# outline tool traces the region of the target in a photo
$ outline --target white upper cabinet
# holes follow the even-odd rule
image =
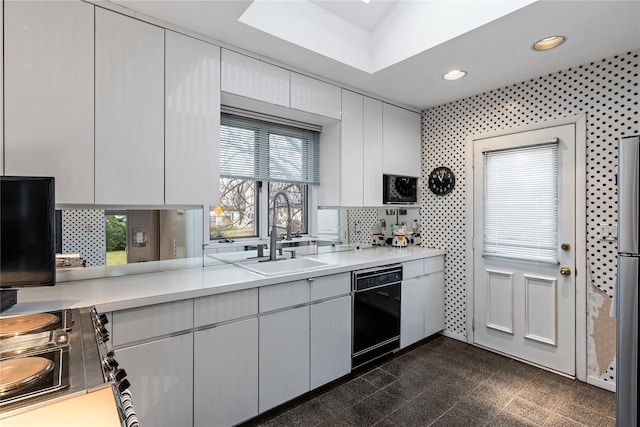
[[[383,184],[383,125],[382,121],[383,107],[383,102],[364,96],[363,133],[363,206],[382,206]]]
[[[385,103],[383,106],[383,172],[386,174],[391,174],[417,177],[421,177],[421,117],[419,113],[414,112]]]
[[[290,96],[290,71],[226,49],[222,49],[221,86],[222,91],[289,108]]]
[[[55,176],[56,203],[93,204],[94,198],[94,6],[84,2],[8,1],[4,3],[4,99],[5,173],[9,175]]]
[[[165,203],[177,205],[204,205],[217,204],[219,197],[219,137],[220,115],[220,48],[216,46],[167,30],[166,34],[165,131]]]
[[[342,123],[337,121],[324,126],[320,135],[320,156],[319,160],[320,178],[320,184],[317,188],[317,202],[319,206],[331,206],[335,207],[340,206],[341,200],[340,190],[341,182],[341,131]]]
[[[164,205],[164,29],[96,7],[95,26],[95,193],[95,204],[152,205]]]
[[[334,205],[354,207],[382,206],[383,130],[382,116],[383,112],[383,102],[346,90],[342,90],[342,116],[339,139],[325,137],[321,141],[321,182],[318,198],[318,204],[327,206]],[[332,130],[325,127],[323,133]]]
[[[293,72],[291,72],[291,108],[319,115],[336,119],[341,119],[341,88],[337,86]]]
[[[341,195],[340,206],[357,206],[361,207],[363,202],[363,159],[364,155],[363,146],[363,119],[364,109],[363,96],[359,94],[342,89],[342,102],[341,145],[340,160],[336,163],[341,165],[340,174],[341,177],[340,190]]]

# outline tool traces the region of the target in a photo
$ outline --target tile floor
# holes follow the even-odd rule
[[[369,367],[361,369],[344,378],[283,405],[247,422],[243,426],[377,426],[381,427],[402,426],[564,426],[615,426],[615,393],[557,375],[443,336],[439,336]]]

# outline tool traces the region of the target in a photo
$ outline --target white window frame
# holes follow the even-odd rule
[[[272,201],[267,198],[269,181],[267,180],[255,180],[256,183],[262,182],[262,185],[256,185],[258,203],[255,210],[257,225],[257,236],[246,237],[228,238],[234,243],[226,243],[223,238],[216,238],[212,239],[210,235],[210,215],[209,213],[214,206],[209,205],[203,206],[204,230],[203,228],[204,242],[211,247],[220,246],[226,247],[233,246],[243,246],[264,243],[268,243],[269,239],[269,206]],[[317,212],[318,206],[317,202],[318,190],[318,185],[307,184],[307,233],[301,233],[303,239],[313,240],[317,234]],[[249,118],[265,121],[269,121],[279,124],[303,128],[307,127],[311,130],[321,132],[322,128],[316,125],[293,121],[289,121],[283,118],[274,117],[257,113],[239,110],[223,106],[222,108],[223,112],[229,111],[230,113],[244,115]],[[279,199],[278,206],[285,203]],[[273,182],[280,182],[274,179]]]

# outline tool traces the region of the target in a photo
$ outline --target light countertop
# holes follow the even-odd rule
[[[340,252],[324,253],[304,257],[328,263],[326,267],[309,271],[302,271],[291,274],[282,274],[267,277],[233,264],[140,274],[60,283],[50,287],[22,288],[18,290],[18,303],[3,313],[3,315],[22,314],[72,308],[95,306],[100,313],[205,296],[321,276],[345,272],[387,264],[407,261],[445,254],[442,250],[410,246],[405,248],[380,247]]]
[[[112,389],[108,386],[102,389],[67,399],[50,403],[29,411],[1,420],[0,424],[4,427],[115,427],[121,426],[117,408]]]

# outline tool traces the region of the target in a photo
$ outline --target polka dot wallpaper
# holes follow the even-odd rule
[[[65,210],[62,210],[62,231],[63,253],[72,254],[80,254],[81,258],[85,260],[87,267],[101,266],[106,265],[106,259],[104,242],[106,241],[105,214],[104,210]]]
[[[602,239],[602,227],[615,226],[617,215],[615,174],[617,170],[617,138],[640,133],[639,92],[640,50],[593,62],[435,107],[423,111],[423,183],[431,170],[439,166],[448,166],[455,172],[457,186],[447,196],[434,196],[426,187],[422,188],[421,200],[424,241],[427,246],[441,247],[447,251],[446,264],[445,329],[452,334],[466,336],[466,262],[465,243],[467,218],[465,194],[466,190],[466,138],[471,135],[496,131],[585,113],[587,120],[587,260],[590,271],[590,283],[611,297],[616,276],[616,242]],[[603,375],[613,380],[613,374],[609,368]],[[588,324],[590,334],[593,327]],[[595,356],[588,353],[588,359]]]

